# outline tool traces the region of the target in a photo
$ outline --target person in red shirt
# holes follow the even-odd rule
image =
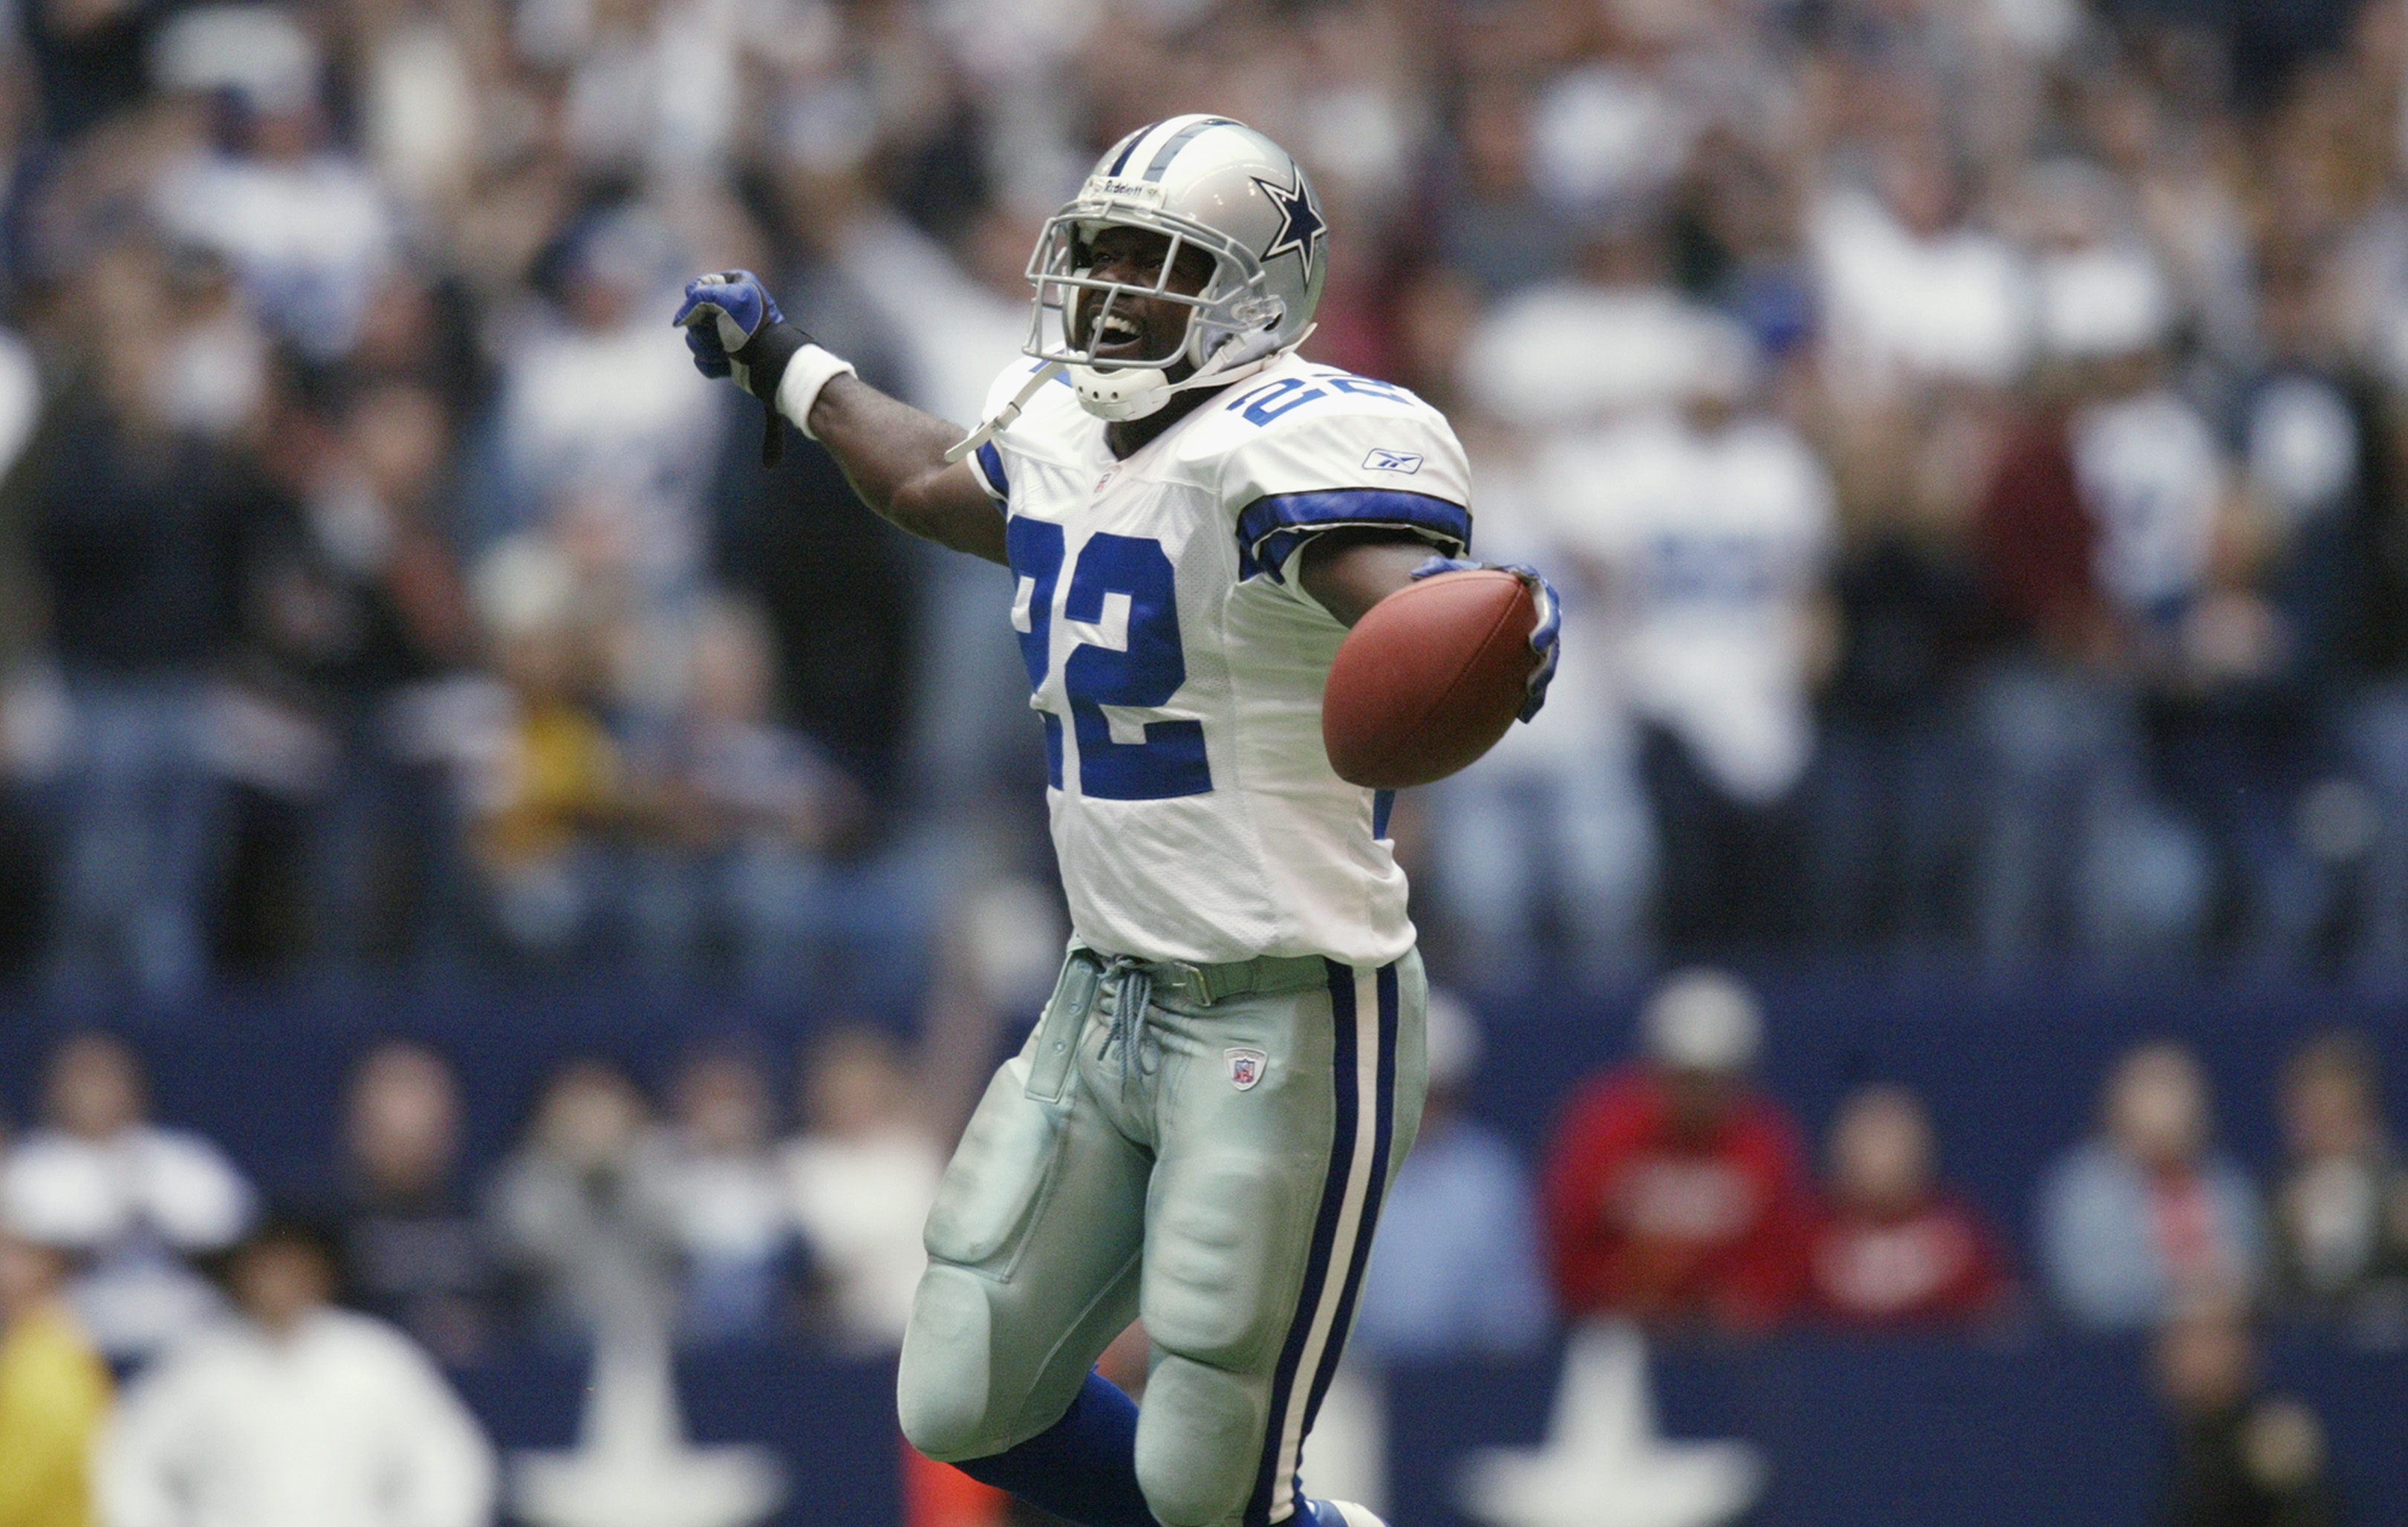
[[[1719,971],[1693,970],[1673,975],[1650,997],[1640,1017],[1644,1060],[1589,1082],[1572,1098],[1551,1149],[1543,1194],[1552,1273],[1561,1306],[1568,1314],[1613,1314],[1667,1323],[1701,1321],[1733,1330],[1764,1329],[1794,1312],[1801,1292],[1805,1245],[1813,1222],[1812,1197],[1798,1132],[1785,1113],[1751,1083],[1763,1029],[1756,1001],[1745,986]]]
[[[1813,1236],[1808,1265],[1811,1301],[1819,1313],[1844,1324],[1870,1326],[1969,1320],[2002,1312],[2011,1286],[1999,1239],[1971,1205],[1938,1186],[1934,1134],[1922,1101],[1901,1086],[1879,1085],[1861,1089],[1847,1100],[1832,1128],[1829,1142],[1830,1200]]]

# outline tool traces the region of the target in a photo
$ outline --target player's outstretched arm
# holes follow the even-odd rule
[[[947,464],[943,452],[964,433],[961,427],[912,407],[848,375],[838,377],[821,390],[808,413],[807,432],[829,450],[858,495],[876,512],[912,534],[999,564],[1006,562],[1006,520],[966,463]]]
[[[811,341],[807,333],[786,321],[758,278],[740,270],[704,276],[689,283],[674,322],[683,327],[696,367],[709,377],[732,378],[768,408],[763,451],[764,465],[775,465],[783,451],[781,415],[827,448],[864,503],[911,534],[999,563],[1005,562],[1005,520],[968,465],[945,463],[944,452],[962,431],[859,381],[852,365]]]

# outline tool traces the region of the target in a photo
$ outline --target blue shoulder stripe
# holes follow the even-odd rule
[[[1237,529],[1242,561],[1283,582],[1283,565],[1297,548],[1318,534],[1340,527],[1385,527],[1411,530],[1458,556],[1469,547],[1471,519],[1467,507],[1437,496],[1384,489],[1353,488],[1268,496],[1255,501],[1240,513]]]
[[[973,454],[977,470],[989,495],[1000,503],[1008,502],[1010,490],[1008,478],[999,450],[991,441],[981,445]]]

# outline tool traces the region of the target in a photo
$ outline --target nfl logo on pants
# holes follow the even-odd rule
[[[1260,1049],[1241,1047],[1224,1050],[1230,1079],[1236,1090],[1242,1092],[1252,1089],[1260,1079],[1268,1058],[1267,1053]]]

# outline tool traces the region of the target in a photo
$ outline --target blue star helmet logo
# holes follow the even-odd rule
[[[1289,187],[1257,178],[1250,178],[1281,212],[1284,221],[1275,239],[1260,257],[1266,264],[1283,253],[1294,251],[1299,254],[1308,284],[1312,277],[1316,248],[1325,236],[1326,223],[1312,200],[1311,193],[1299,173],[1296,186]]]

